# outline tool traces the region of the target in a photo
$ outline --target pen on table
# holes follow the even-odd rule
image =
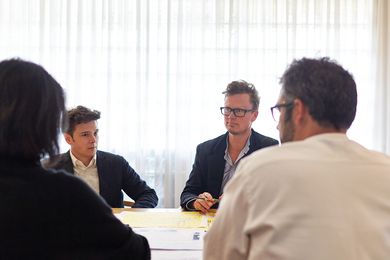
[[[197,199],[199,199],[207,201],[211,201],[215,203],[217,203],[221,200],[214,198],[210,199],[203,197],[197,197]]]

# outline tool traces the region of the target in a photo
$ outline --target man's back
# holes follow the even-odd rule
[[[339,259],[348,260],[371,259],[390,259],[390,158],[378,153],[369,151],[356,143],[348,140],[344,134],[324,134],[308,138],[301,142],[292,142],[276,148],[272,148],[254,153],[249,159],[242,161],[238,173],[228,186],[224,198],[236,206],[232,212],[226,207],[227,212],[218,216],[219,220],[211,231],[215,240],[224,223],[234,223],[227,232],[235,235],[235,241],[225,240],[223,245],[206,241],[206,247],[210,246],[216,254],[215,258],[211,255],[209,259],[217,259],[219,255],[223,259],[301,259]],[[219,211],[226,211],[223,202]]]

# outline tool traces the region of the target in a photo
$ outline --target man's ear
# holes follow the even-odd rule
[[[295,124],[302,124],[306,118],[308,114],[308,112],[307,108],[300,99],[295,99],[294,101],[293,118]]]
[[[258,115],[259,112],[257,111],[255,111],[252,113],[251,122],[253,122],[257,119]]]
[[[70,134],[66,133],[64,133],[64,137],[66,142],[70,145],[73,143],[73,138]]]

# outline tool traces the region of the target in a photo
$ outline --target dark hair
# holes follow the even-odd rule
[[[299,60],[294,60],[284,73],[280,80],[282,87],[282,93],[287,99],[291,101],[296,98],[300,99],[308,108],[310,114],[321,126],[332,126],[339,130],[342,129],[348,129],[351,125],[356,115],[357,97],[356,85],[352,75],[346,70],[341,67],[337,62],[326,57],[317,59],[303,58]]]
[[[233,81],[227,85],[225,92],[224,90],[221,94],[225,94],[225,97],[230,96],[237,94],[249,94],[250,98],[250,101],[254,107],[251,109],[258,110],[260,100],[258,94],[258,92],[255,87],[252,83],[249,83],[243,80],[239,80],[241,81]]]
[[[21,157],[19,158],[38,160],[45,155],[52,156],[59,152],[58,137],[61,127],[66,121],[64,94],[63,90],[59,84],[44,68],[39,65],[19,59],[11,59],[0,62],[0,156],[9,157]]]
[[[63,131],[71,135],[73,135],[74,130],[77,124],[86,123],[100,119],[100,112],[96,110],[92,110],[86,107],[82,106],[78,106],[75,108],[71,109],[67,112],[68,120],[69,120],[68,127]]]

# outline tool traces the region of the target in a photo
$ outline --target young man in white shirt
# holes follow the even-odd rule
[[[98,150],[98,129],[97,120],[100,119],[100,112],[83,106],[79,106],[68,111],[69,125],[64,134],[65,140],[70,146],[70,151],[60,155],[47,165],[46,168],[64,169],[70,173],[74,174],[82,179],[93,188],[96,192],[102,196],[111,207],[116,208],[124,207],[123,196],[122,190],[136,203],[131,207],[138,208],[154,208],[158,202],[158,198],[155,191],[146,184],[122,156]]]

